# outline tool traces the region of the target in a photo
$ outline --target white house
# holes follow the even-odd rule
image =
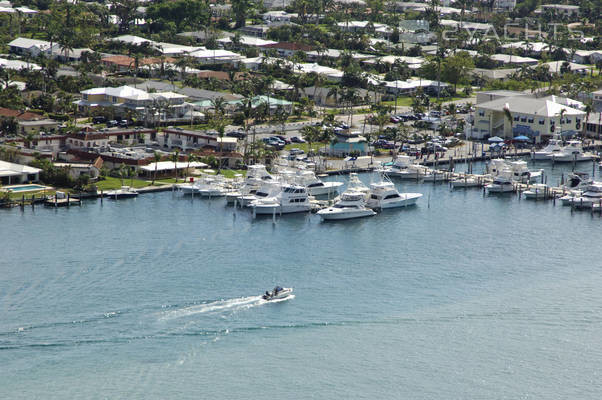
[[[51,43],[47,41],[34,39],[25,38],[19,37],[8,43],[9,48],[11,53],[22,55],[28,55],[32,57],[35,57],[42,53],[48,53],[51,48]]]
[[[0,161],[0,180],[3,185],[19,184],[29,182],[35,182],[39,181],[39,177],[40,169],[24,165],[4,161]]]

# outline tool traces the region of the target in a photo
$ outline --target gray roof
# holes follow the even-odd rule
[[[236,100],[242,98],[242,96],[234,94],[187,87],[180,87],[171,85],[171,83],[151,80],[147,80],[135,86],[138,88],[148,91],[150,89],[154,89],[157,91],[171,91],[188,96],[192,100],[212,100],[221,97],[228,101],[231,100]]]

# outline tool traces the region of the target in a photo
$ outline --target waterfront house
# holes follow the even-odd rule
[[[28,166],[0,160],[0,182],[4,185],[17,184],[31,182],[39,182],[39,177],[40,169]]]
[[[592,94],[592,102],[593,108],[597,111],[602,111],[602,89],[600,90],[594,91]]]
[[[567,101],[550,96],[546,98],[535,98],[528,96],[515,96],[513,97],[503,97],[476,105],[474,125],[468,132],[472,139],[480,139],[497,136],[507,140],[521,135],[529,137],[536,143],[547,140],[551,136],[561,134],[565,136],[575,134],[581,131],[586,112],[566,105]],[[505,109],[509,110],[512,118],[510,121],[507,117]]]

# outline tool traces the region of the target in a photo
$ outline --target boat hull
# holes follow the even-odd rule
[[[360,218],[372,216],[376,214],[373,210],[369,209],[359,210],[352,210],[330,209],[326,209],[318,212],[318,214],[323,221],[334,220],[344,220]]]
[[[400,198],[396,199],[392,201],[368,201],[367,207],[374,209],[388,209],[406,207],[412,206],[416,205],[417,200],[423,196],[422,194],[418,193],[400,193]]]

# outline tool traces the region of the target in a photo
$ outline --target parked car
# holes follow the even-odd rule
[[[292,148],[289,152],[289,154],[293,155],[297,155],[304,154],[304,151],[302,149],[296,148]]]
[[[119,125],[117,124],[119,124],[117,120],[111,120],[107,122],[107,127],[115,127]]]
[[[126,120],[121,120],[118,122],[118,126],[123,128],[127,128],[128,126],[128,121]]]
[[[448,149],[440,144],[438,143],[434,143],[430,142],[429,144],[428,142],[426,147],[428,151],[433,152],[446,152]]]
[[[394,149],[395,147],[394,143],[387,141],[389,140],[382,139],[378,139],[372,143],[373,148],[374,147],[386,149]]]
[[[305,143],[307,142],[303,139],[299,137],[295,136],[291,138],[291,142],[294,143]]]
[[[285,137],[286,136],[278,135],[273,136],[281,140],[282,141],[283,141],[287,144],[291,144],[291,140]]]
[[[247,136],[246,135],[244,132],[240,131],[233,131],[225,133],[225,136],[232,137],[234,137],[238,139],[243,139]]]
[[[398,116],[391,116],[390,118],[390,122],[393,123],[398,123],[402,122],[402,118],[401,120]]]
[[[92,123],[95,124],[99,124],[106,123],[107,121],[106,117],[102,116],[96,116],[92,118]]]

